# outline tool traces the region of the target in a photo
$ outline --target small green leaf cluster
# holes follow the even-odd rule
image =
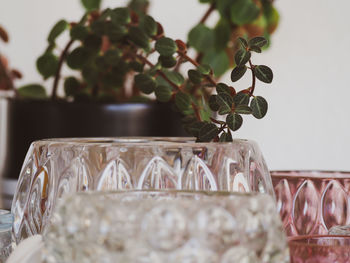
[[[210,96],[208,101],[209,109],[224,120],[219,120],[211,117],[209,121],[202,121],[185,119],[188,131],[200,141],[204,142],[213,140],[222,142],[227,141],[232,141],[232,131],[236,131],[242,126],[243,120],[242,115],[252,115],[259,120],[266,115],[268,108],[268,103],[263,97],[254,95],[256,80],[257,79],[265,83],[271,83],[273,79],[273,74],[271,69],[264,65],[254,65],[251,61],[252,52],[261,53],[261,49],[267,44],[267,40],[263,37],[255,37],[248,41],[243,38],[239,38],[241,47],[236,53],[234,57],[236,66],[231,73],[231,81],[235,82],[242,78],[249,68],[252,73],[252,86],[247,89],[242,90],[238,92],[231,86],[221,83],[216,84],[216,94]],[[190,80],[197,81],[197,74],[191,73]]]
[[[263,35],[267,40],[277,27],[279,20],[279,15],[273,4],[273,1],[269,0],[200,0],[200,2],[210,5],[208,11],[199,24],[192,28],[188,35],[188,42],[198,53],[200,58],[199,62],[211,65],[215,76],[218,78],[234,66],[234,60],[230,59],[233,50],[237,48],[235,45],[236,38],[240,36],[249,37],[253,37]],[[212,11],[218,11],[220,16],[214,27],[205,25],[205,20]]]

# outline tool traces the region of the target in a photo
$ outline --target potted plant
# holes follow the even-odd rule
[[[268,67],[261,65],[253,65],[250,59],[252,52],[260,53],[262,48],[267,46],[268,41],[262,37],[254,37],[249,42],[244,38],[263,34],[267,37],[278,23],[278,16],[271,1],[264,0],[258,1],[200,1],[209,5],[208,10],[199,23],[189,33],[188,45],[180,40],[174,40],[167,37],[160,23],[147,14],[148,0],[133,0],[125,7],[100,10],[101,1],[82,1],[87,11],[79,21],[71,22],[61,20],[54,25],[47,38],[48,47],[35,63],[44,80],[53,79],[53,86],[48,97],[45,87],[39,84],[30,84],[16,89],[16,98],[9,101],[8,150],[4,175],[8,178],[16,179],[30,142],[37,139],[53,137],[132,136],[171,136],[184,134],[180,120],[181,114],[188,134],[197,137],[198,141],[232,141],[231,131],[236,131],[241,125],[243,120],[240,114],[252,114],[257,118],[261,118],[266,114],[267,106],[265,99],[255,95],[256,78],[268,83],[272,82],[272,72]],[[232,87],[216,80],[232,66],[236,66],[230,75],[233,82],[241,78],[248,68],[252,73],[252,86],[239,92]],[[69,32],[70,39],[61,52],[57,52],[56,40],[63,32]],[[207,18],[214,11],[219,11],[220,18],[214,29],[204,25]],[[61,69],[65,64],[74,71],[71,75],[63,76]],[[195,58],[188,57],[187,50],[191,47],[198,51]],[[181,67],[184,63],[191,64],[193,68],[184,74]],[[64,90],[64,97],[57,94],[61,86]],[[224,117],[220,119],[214,118],[213,111]],[[215,87],[218,95],[210,95]],[[240,45],[234,41],[240,35]],[[158,102],[153,102],[155,97]]]

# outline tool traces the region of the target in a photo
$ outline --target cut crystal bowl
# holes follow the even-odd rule
[[[289,241],[290,255],[291,259],[291,263],[346,263],[350,262],[350,237],[348,236],[317,235],[313,235],[309,236],[304,236],[292,237]]]
[[[310,171],[272,171],[271,174],[277,201],[277,206],[281,216],[284,227],[288,236],[309,235],[325,235],[331,227],[338,225],[345,225],[350,224],[350,204],[349,200],[350,194],[350,172]]]
[[[167,262],[171,263],[188,262],[213,263],[235,263],[239,262],[270,263],[280,263],[289,262],[288,246],[280,218],[276,210],[274,199],[268,194],[215,192],[157,191],[143,191],[138,191],[77,193],[73,195],[66,195],[59,203],[44,234],[45,256],[47,263],[82,263],[104,263],[125,262],[160,263]]]
[[[12,211],[15,218],[13,231],[16,242],[28,236],[43,233],[48,221],[57,201],[66,193],[70,193],[93,190],[98,191],[144,189],[171,189],[186,190],[258,192],[267,193],[274,196],[272,184],[269,173],[262,155],[258,147],[254,142],[246,140],[235,140],[230,143],[195,143],[192,138],[107,138],[81,139],[53,139],[37,141],[32,144],[27,154],[22,168],[12,206]]]

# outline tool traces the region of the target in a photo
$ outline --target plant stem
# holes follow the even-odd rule
[[[202,121],[201,114],[200,116],[199,108],[195,104],[193,101],[192,104],[191,104],[194,111],[196,117],[198,121]]]
[[[73,39],[69,41],[64,49],[61,54],[60,59],[59,57],[59,62],[57,70],[55,76],[51,98],[52,100],[56,100],[57,98],[57,93],[58,85],[60,78],[60,74],[63,63],[65,58],[67,54],[69,49],[73,43],[74,41]]]
[[[182,91],[182,88],[174,83],[170,80],[168,78],[161,70],[157,70],[157,73],[173,87],[177,90]],[[137,55],[136,53],[136,57],[140,59],[143,62],[148,65],[152,67],[156,66],[146,58],[141,55]]]
[[[11,90],[15,90],[13,84],[13,83],[10,77],[9,76],[4,64],[3,65],[2,61],[0,56],[0,79],[2,79],[3,77],[6,87],[6,89]]]
[[[200,24],[204,24],[210,15],[215,9],[216,5],[215,7],[215,3],[212,3],[209,8],[201,19],[199,23]]]
[[[188,56],[184,52],[178,51],[178,54],[186,60],[192,64],[197,67],[201,65],[199,63]],[[210,75],[206,75],[206,79],[213,85],[216,86],[217,83],[216,82]]]
[[[252,96],[253,96],[254,90],[255,90],[256,78],[254,70],[254,66],[251,61],[250,59],[249,61],[250,69],[252,73],[252,84],[251,89],[249,95]]]

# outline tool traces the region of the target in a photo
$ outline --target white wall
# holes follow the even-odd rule
[[[259,143],[270,169],[321,169],[350,170],[350,139],[349,135],[350,125],[349,119],[350,107],[348,101],[350,90],[347,77],[349,73],[350,48],[349,14],[350,2],[346,0],[331,1],[327,0],[298,0],[288,1],[276,0],[276,4],[282,16],[280,26],[274,37],[271,49],[254,60],[273,67],[275,78],[272,85],[260,85],[256,91],[268,99],[270,108],[267,117],[262,120],[246,118],[243,128],[237,133],[237,137],[254,139]],[[0,2],[0,23],[8,29],[11,35],[11,44],[5,47],[1,44],[0,49],[5,51],[12,63],[25,74],[25,78],[19,84],[40,80],[40,76],[36,73],[34,60],[44,51],[46,37],[50,27],[60,18],[73,19],[83,14],[78,0],[35,0],[31,1],[21,0],[14,0]],[[168,36],[184,39],[189,28],[199,20],[206,7],[198,4],[196,0],[153,0],[152,13],[163,24]],[[113,5],[126,2],[109,0],[104,3]]]

